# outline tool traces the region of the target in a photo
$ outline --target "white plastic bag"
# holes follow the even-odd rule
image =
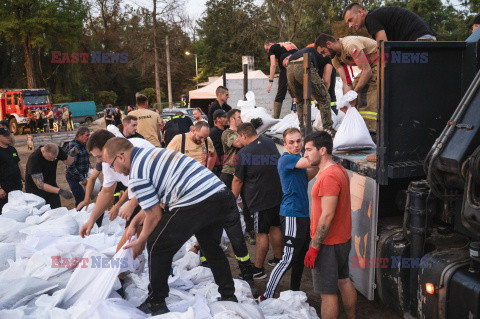
[[[30,277],[32,278],[24,278],[12,280],[11,281],[5,280],[0,282],[0,291],[2,292],[0,295],[0,309],[11,309],[19,307],[26,304],[30,301],[43,294],[56,288],[58,285],[41,279]]]
[[[286,129],[294,127],[295,128],[299,129],[299,122],[297,114],[292,112],[284,117],[282,120],[270,128],[270,132],[271,131],[275,133],[283,133]]]
[[[333,150],[351,150],[372,149],[376,147],[376,146],[371,137],[365,122],[355,107],[349,107],[345,116],[335,136],[333,143]]]
[[[102,185],[99,179],[97,178],[95,182],[94,187],[91,194],[90,198],[93,200],[98,194],[100,191],[102,187]],[[86,179],[88,180],[93,172],[93,169],[89,169]],[[85,186],[79,182],[79,183],[85,191],[86,187],[87,186]],[[114,125],[109,125],[109,127],[112,126]],[[118,131],[118,128],[117,129]]]
[[[281,292],[278,299],[270,298],[260,303],[259,306],[262,310],[266,318],[273,317],[275,318],[283,316],[290,319],[319,319],[315,309],[308,305],[306,293],[301,291],[292,291],[290,290]]]
[[[249,90],[246,94],[246,101],[243,100],[239,100],[237,103],[237,107],[241,109],[243,111],[241,112],[248,110],[246,109],[250,109],[255,108],[256,104],[255,96],[254,92],[250,91]]]
[[[344,95],[339,98],[337,102],[337,110],[339,110],[344,107],[348,107],[350,106],[350,102],[356,99],[358,95],[355,91],[351,90],[352,91],[349,91]]]
[[[251,122],[255,125],[251,120],[261,122],[260,126],[256,127],[257,134],[261,134],[271,127],[281,121],[278,119],[274,119],[265,109],[261,107],[251,108],[244,110],[242,107],[241,113],[241,117],[243,122]]]

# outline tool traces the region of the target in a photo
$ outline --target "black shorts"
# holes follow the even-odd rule
[[[322,245],[315,261],[315,266],[312,270],[312,275],[314,291],[321,294],[337,294],[338,290],[338,280],[349,278],[349,255],[351,248],[351,239],[348,242],[340,244],[330,245]]]
[[[280,227],[281,223],[280,222],[279,210],[280,212],[280,205],[262,211],[258,211],[254,213],[254,232],[261,234],[268,234],[271,226],[276,226]]]

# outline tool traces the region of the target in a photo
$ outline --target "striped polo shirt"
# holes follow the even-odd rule
[[[134,147],[131,156],[131,168],[129,178],[129,189],[136,197],[142,209],[148,209],[158,203],[162,203],[166,205],[171,209],[193,205],[202,201],[225,188],[225,185],[212,172],[195,160],[179,152],[167,149],[160,148],[146,149]]]

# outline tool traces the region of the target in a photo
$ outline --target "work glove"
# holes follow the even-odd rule
[[[64,198],[66,199],[70,199],[74,197],[73,196],[72,192],[68,191],[69,190],[59,189],[58,194]]]
[[[309,267],[310,268],[314,268],[316,259],[320,248],[314,248],[311,246],[310,245],[308,252],[306,253],[304,262],[305,266]]]
[[[78,149],[75,147],[74,147],[69,151],[68,155],[72,157],[75,157],[78,153]]]

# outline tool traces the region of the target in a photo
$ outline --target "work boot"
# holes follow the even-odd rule
[[[258,290],[253,279],[253,265],[249,259],[248,261],[240,262],[241,261],[238,262],[241,273],[240,277],[248,283],[251,289],[252,294],[254,298],[258,298]]]
[[[141,305],[136,308],[140,310],[147,314],[152,314],[152,316],[154,316],[164,314],[170,312],[167,306],[166,305],[165,301],[155,301],[150,298],[147,298]]]
[[[280,117],[282,106],[283,103],[281,102],[274,102],[274,109],[273,116],[275,119],[279,119]]]

